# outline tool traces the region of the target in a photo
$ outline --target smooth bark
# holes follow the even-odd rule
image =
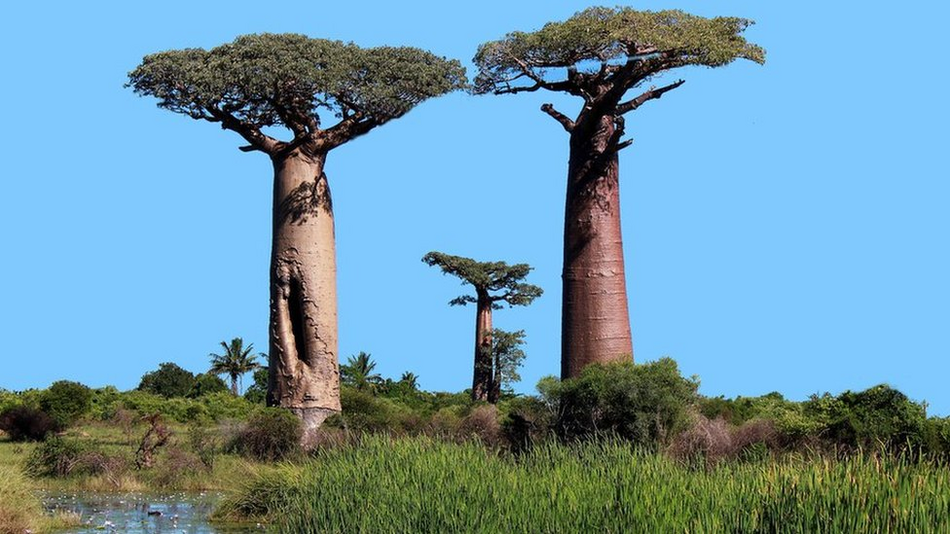
[[[288,408],[303,419],[305,440],[330,415],[340,411],[335,246],[332,202],[327,178],[323,170],[326,154],[308,155],[299,149],[273,158],[275,172],[272,251],[270,271],[270,335],[268,404]]]
[[[627,299],[620,217],[617,131],[614,117],[607,115],[587,118],[571,128],[570,153],[565,215],[564,242],[562,321],[562,378],[577,377],[583,367],[590,364],[632,359],[633,351]]]
[[[479,290],[477,298],[474,369],[472,391],[472,399],[476,401],[488,401],[493,388],[492,334],[492,310],[493,302],[486,291]]]

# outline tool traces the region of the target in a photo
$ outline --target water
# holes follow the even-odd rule
[[[75,492],[57,493],[52,492],[41,495],[48,510],[64,510],[79,513],[82,519],[82,527],[65,531],[70,534],[93,533],[166,534],[170,533],[205,534],[233,534],[260,530],[252,526],[233,526],[211,525],[208,520],[219,495],[211,493],[144,494],[140,493],[114,494],[87,492]]]

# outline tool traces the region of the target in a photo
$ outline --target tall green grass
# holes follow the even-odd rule
[[[860,457],[843,461],[792,460],[726,464],[711,471],[688,469],[660,455],[639,451],[619,442],[590,443],[571,447],[549,444],[519,458],[501,457],[478,445],[457,445],[422,439],[391,440],[378,437],[366,439],[362,444],[323,451],[304,466],[287,465],[264,473],[223,503],[216,514],[220,519],[261,518],[279,532],[826,532],[950,532],[950,471],[931,464]]]
[[[61,512],[54,515],[45,513],[38,498],[19,469],[4,465],[0,465],[0,534],[22,534],[26,532],[44,532],[79,525],[80,519],[78,515],[66,512]]]

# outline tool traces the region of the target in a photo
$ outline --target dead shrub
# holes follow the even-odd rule
[[[724,459],[732,457],[734,450],[732,433],[727,422],[722,417],[711,420],[700,414],[696,414],[690,427],[675,437],[666,450],[669,455],[689,465],[701,464],[710,467],[714,466]]]
[[[493,405],[481,405],[472,409],[459,423],[456,431],[456,435],[460,441],[476,440],[489,447],[500,447],[505,441],[502,432],[497,408]]]

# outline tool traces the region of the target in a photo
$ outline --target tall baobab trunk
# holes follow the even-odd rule
[[[335,248],[332,203],[328,182],[323,170],[326,154],[310,156],[299,150],[274,158],[275,178],[274,189],[273,234],[270,279],[270,324],[269,385],[268,404],[288,408],[303,420],[305,440],[332,414],[340,411]]]
[[[472,399],[476,401],[488,401],[492,386],[492,307],[493,303],[487,292],[483,290],[477,290],[477,300],[474,367],[472,391]]]
[[[580,120],[571,134],[564,234],[562,325],[562,378],[576,377],[587,364],[631,359],[633,355],[625,279],[620,217],[618,161],[613,117],[608,116]]]

